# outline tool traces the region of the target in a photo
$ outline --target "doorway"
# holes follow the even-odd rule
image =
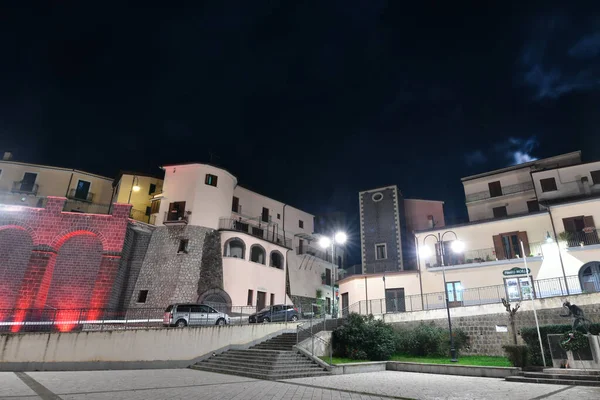
[[[266,292],[258,291],[257,294],[257,310],[259,311],[265,308],[266,304]]]
[[[385,293],[386,297],[386,312],[406,312],[405,303],[405,299],[404,288],[393,288],[391,289],[386,289]]]
[[[349,302],[348,294],[347,292],[342,294],[342,313],[345,318],[349,313],[349,309],[348,311],[349,306],[348,302]]]

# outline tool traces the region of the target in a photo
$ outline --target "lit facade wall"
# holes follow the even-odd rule
[[[163,180],[155,177],[144,176],[128,174],[123,174],[117,183],[114,189],[115,191],[114,202],[132,205],[132,218],[144,222],[150,222],[151,210],[147,210],[152,204],[151,199],[156,195],[162,193],[163,185]],[[135,185],[139,186],[139,191],[132,191]],[[150,189],[154,189],[153,193]]]
[[[600,162],[589,163],[548,170],[535,172],[532,175],[539,200],[544,201],[553,200],[570,197],[600,194]],[[541,181],[545,179],[553,179],[557,189],[544,192]],[[595,172],[594,176],[591,172]]]

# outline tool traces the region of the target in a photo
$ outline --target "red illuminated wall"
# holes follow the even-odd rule
[[[0,321],[10,308],[28,309],[33,308],[105,308],[117,271],[127,227],[130,205],[115,204],[111,215],[88,214],[63,212],[65,198],[50,197],[44,209],[15,206],[0,206],[0,310]],[[23,311],[12,320],[19,321],[24,319],[28,311]],[[90,311],[88,317],[98,317],[99,311]]]

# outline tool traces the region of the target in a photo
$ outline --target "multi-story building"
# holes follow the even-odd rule
[[[49,196],[66,197],[65,211],[96,213],[107,214],[113,193],[112,188],[112,179],[98,175],[78,170],[49,166],[39,165],[14,161],[11,153],[5,153],[0,163],[0,203],[39,207],[43,206],[45,199]]]
[[[430,200],[410,199],[404,199],[398,187],[396,185],[368,190],[359,193],[361,242],[363,273],[388,272],[416,269],[416,258],[413,231],[438,226],[444,226],[443,202]]]
[[[467,208],[470,222],[522,214],[529,212],[536,212],[540,209],[533,183],[532,173],[537,171],[564,167],[581,163],[581,152],[578,151],[557,156],[516,165],[501,169],[462,178]]]
[[[452,226],[437,226],[427,229],[415,229],[416,246],[421,254],[417,273],[397,273],[393,276],[375,273],[362,277],[348,277],[340,282],[340,292],[348,305],[366,299],[385,299],[383,307],[394,305],[393,311],[401,311],[410,307],[404,302],[413,301],[412,295],[420,295],[419,307],[435,307],[444,304],[443,292],[447,289],[450,306],[457,306],[495,302],[502,298],[521,300],[532,296],[543,297],[600,291],[600,240],[595,224],[600,216],[600,162],[580,163],[581,153],[575,152],[463,179],[467,206],[471,222]],[[453,251],[455,239],[464,245],[464,250],[457,253]],[[394,215],[381,223],[393,227],[396,219]],[[526,265],[533,280],[533,286],[526,275]],[[446,288],[442,283],[445,270]],[[502,212],[497,212],[497,207],[505,207]]]
[[[153,201],[154,197],[162,192],[163,181],[163,177],[150,174],[146,174],[137,172],[129,172],[121,171],[112,183],[113,189],[113,202],[132,205],[131,218],[147,223],[154,224],[154,220],[158,211],[158,203],[155,204],[153,210]]]
[[[314,218],[311,214],[254,192],[238,185],[237,178],[225,170],[211,165],[193,163],[164,166],[165,178],[162,192],[154,196],[151,211],[155,211],[156,225],[142,266],[137,279],[130,306],[161,307],[174,302],[195,301],[241,306],[246,305],[261,308],[268,305],[293,302],[296,298],[314,299],[321,296],[325,301],[331,271],[335,268],[328,253],[314,246]]]

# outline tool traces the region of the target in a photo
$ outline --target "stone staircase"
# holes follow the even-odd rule
[[[296,342],[296,333],[287,333],[278,336],[256,345],[247,350],[229,350],[223,353],[216,355],[194,365],[190,367],[194,369],[219,373],[243,376],[257,379],[276,380],[330,375],[330,373],[313,361],[292,349]]]
[[[521,372],[515,376],[511,376],[504,378],[508,381],[516,382],[537,383],[567,385],[590,386],[600,387],[600,370],[567,369],[553,368],[547,368],[540,372]]]

